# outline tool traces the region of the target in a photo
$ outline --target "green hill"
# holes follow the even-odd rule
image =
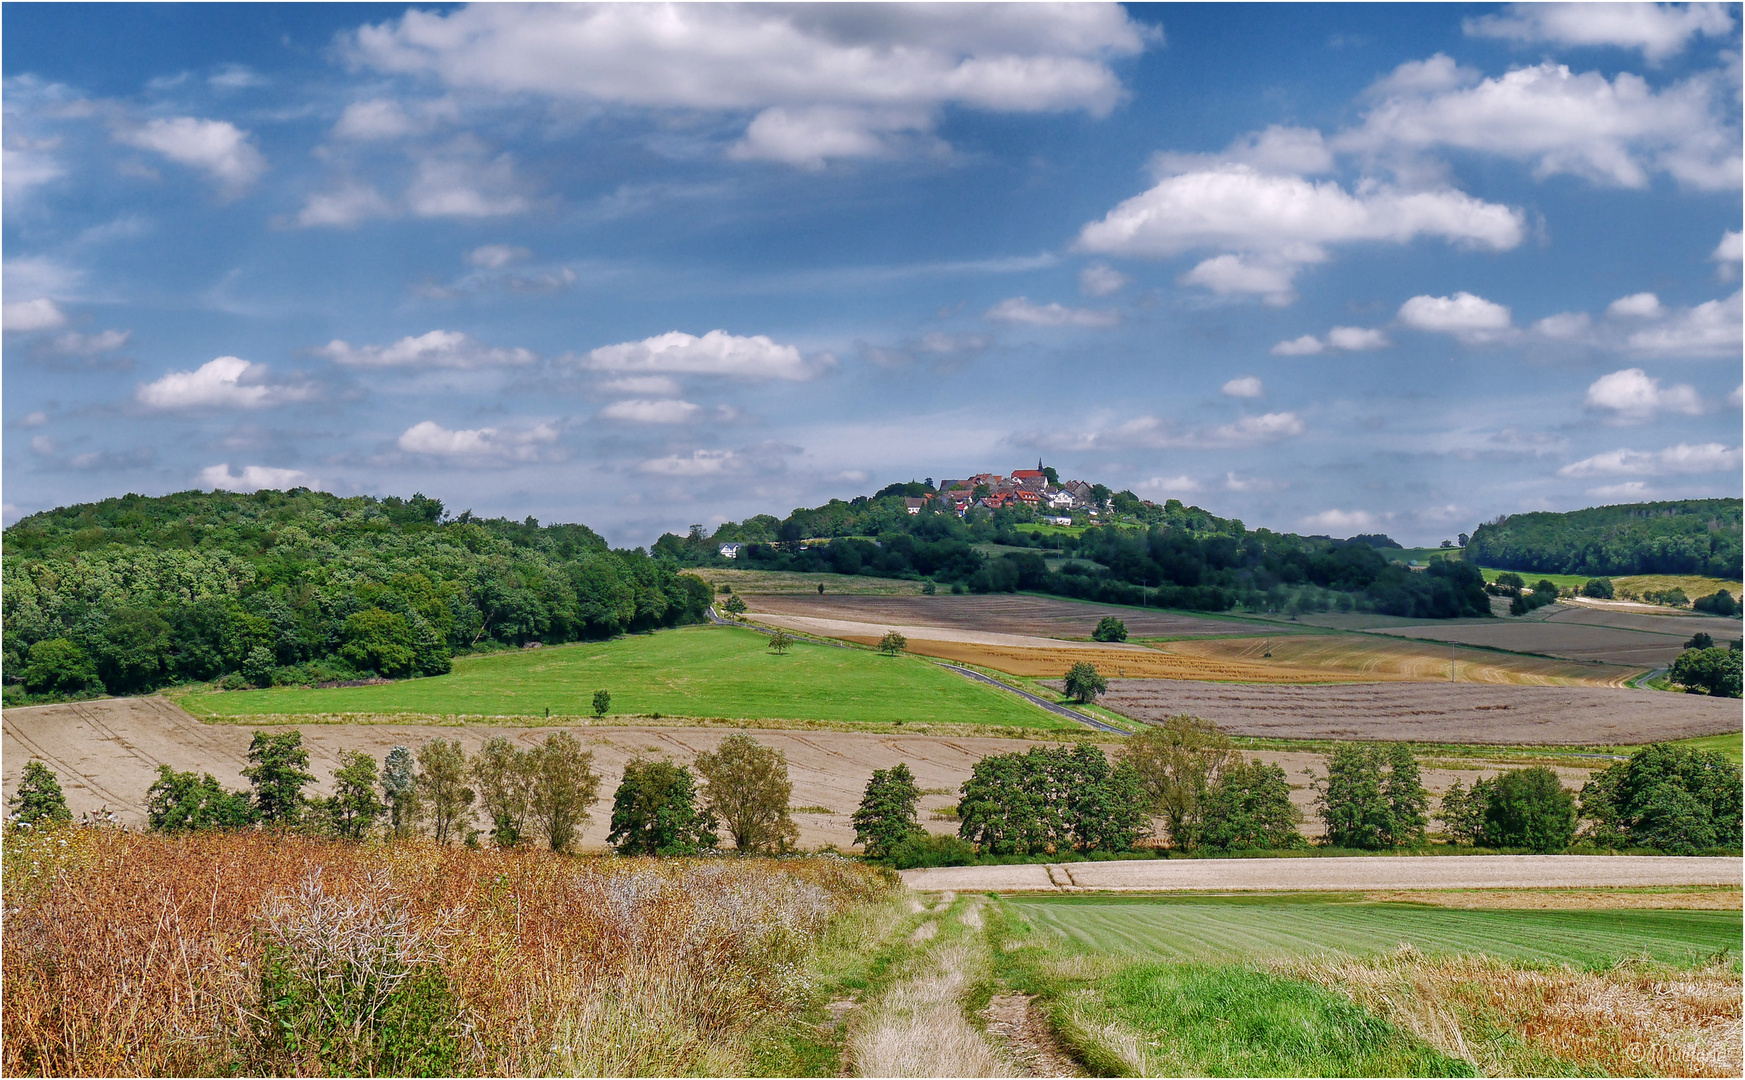
[[[1538,512],[1514,515],[1478,527],[1464,552],[1467,560],[1487,567],[1528,572],[1582,575],[1687,574],[1739,581],[1742,567],[1741,523],[1742,501],[1737,498],[1675,501],[1608,506],[1563,513]]]

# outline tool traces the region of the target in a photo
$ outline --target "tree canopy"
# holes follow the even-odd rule
[[[1584,575],[1687,574],[1739,580],[1742,562],[1741,527],[1742,500],[1725,498],[1613,505],[1563,513],[1543,512],[1516,514],[1477,527],[1466,549],[1466,558],[1483,566],[1531,572]]]

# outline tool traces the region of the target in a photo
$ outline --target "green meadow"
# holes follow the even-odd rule
[[[1728,953],[1737,959],[1744,922],[1740,912],[1650,909],[1512,910],[1468,910],[1407,903],[1354,901],[1346,897],[1290,896],[1144,899],[1051,898],[1007,900],[1006,904],[1034,927],[1091,950],[1140,960],[1240,962],[1255,957],[1302,956],[1333,952],[1362,956],[1386,955],[1407,944],[1424,955],[1484,955],[1515,962],[1601,968],[1626,957],[1647,957],[1666,964],[1694,965]]]
[[[602,688],[611,694],[610,715],[863,723],[947,723],[1054,729],[1072,726],[1012,695],[948,672],[923,659],[796,641],[785,656],[768,651],[768,636],[736,627],[696,626],[585,643],[456,659],[452,674],[370,686],[317,689],[288,688],[186,695],[181,703],[192,712],[215,719],[284,715],[544,716],[591,716],[593,695]]]

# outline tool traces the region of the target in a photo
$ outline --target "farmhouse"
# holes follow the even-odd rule
[[[722,543],[719,547],[719,553],[722,557],[730,559],[736,559],[742,545],[737,542]]]

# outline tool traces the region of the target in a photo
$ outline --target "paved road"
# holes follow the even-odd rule
[[[901,872],[905,885],[925,891],[1063,892],[1090,891],[1254,890],[1349,891],[1420,889],[1740,885],[1745,874],[1745,860],[1735,857],[1564,856],[1407,856],[1149,860],[920,869]]]

